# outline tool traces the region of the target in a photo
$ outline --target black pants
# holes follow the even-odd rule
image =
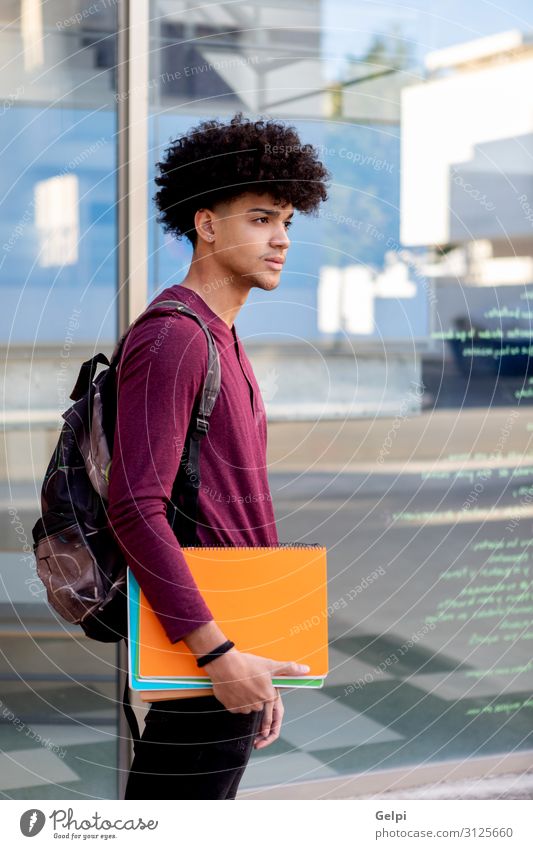
[[[146,716],[145,728],[141,737],[134,745],[134,757],[126,788],[125,799],[235,799],[238,787],[251,754],[255,737],[260,730],[263,710],[246,714],[229,712],[215,696],[209,695],[189,698],[153,702]]]

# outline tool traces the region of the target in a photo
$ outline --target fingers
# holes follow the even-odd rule
[[[253,712],[257,712],[263,709],[264,704],[271,704],[273,701],[267,701],[263,703],[255,702],[257,703],[249,703],[229,706],[225,704],[224,707],[231,713],[238,713],[249,714]]]
[[[272,666],[271,671],[277,675],[296,676],[308,674],[311,668],[307,665],[289,661],[272,661]]]
[[[239,713],[248,714],[253,712],[262,711],[265,705],[272,705],[276,700],[278,696],[277,689],[271,684],[269,675],[267,675],[264,684],[263,692],[250,694],[241,690],[236,692],[234,688],[230,688],[223,685],[215,685],[213,692],[216,697],[230,713]]]
[[[263,716],[261,726],[260,734],[265,738],[269,735],[272,723],[274,710],[275,701],[270,701],[264,703]]]
[[[261,732],[256,738],[254,742],[254,749],[260,749],[265,748],[279,738],[284,710],[284,706],[278,693],[278,697],[274,703],[270,703],[272,706],[270,726],[266,737],[264,734],[266,723],[263,721]],[[266,704],[265,711],[266,713]]]

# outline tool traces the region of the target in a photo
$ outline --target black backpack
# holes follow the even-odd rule
[[[178,472],[167,509],[167,518],[181,545],[196,545],[196,514],[199,485],[199,443],[208,431],[209,419],[220,389],[220,364],[217,348],[208,326],[190,307],[179,301],[169,300],[153,303],[135,320],[117,343],[110,362],[102,352],[83,363],[70,397],[75,403],[61,415],[65,422],[45,475],[41,491],[41,517],[32,529],[38,574],[47,591],[48,602],[66,621],[81,625],[87,637],[104,642],[117,642],[127,636],[126,562],[107,519],[108,484],[117,410],[117,366],[126,337],[133,326],[150,317],[152,310],[171,307],[199,324],[208,341],[208,369],[198,407],[193,414]],[[99,363],[108,366],[94,378]]]

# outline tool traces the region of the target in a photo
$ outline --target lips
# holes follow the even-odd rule
[[[266,258],[265,261],[280,269],[281,269],[284,263],[284,259],[275,257],[273,258]]]

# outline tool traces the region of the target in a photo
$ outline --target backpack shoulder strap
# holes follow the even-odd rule
[[[116,371],[126,338],[134,326],[150,317],[151,311],[160,308],[174,308],[178,313],[188,316],[197,322],[204,333],[208,344],[208,366],[200,402],[198,406],[194,431],[194,435],[199,438],[208,432],[209,424],[209,419],[220,389],[220,363],[218,351],[210,329],[201,317],[189,306],[179,300],[164,300],[152,304],[142,313],[135,320],[125,332],[117,344],[111,359],[110,368]]]
[[[75,401],[79,400],[88,390],[94,378],[98,363],[109,366],[109,361],[104,354],[98,353],[90,359],[82,363],[75,385],[69,397]]]
[[[150,317],[151,310],[162,308],[173,308],[179,313],[195,320],[205,334],[208,345],[208,366],[200,400],[193,414],[178,472],[173,484],[170,501],[167,507],[167,519],[181,545],[196,545],[198,541],[197,532],[197,522],[200,474],[200,446],[202,438],[208,433],[210,417],[220,389],[221,376],[219,354],[212,334],[207,324],[192,308],[180,301],[174,300],[166,300],[151,304],[128,329],[117,345],[112,357],[109,371],[116,371],[126,337],[133,325]]]
[[[196,321],[206,336],[208,347],[208,365],[202,393],[198,407],[195,427],[192,435],[197,439],[206,434],[209,427],[209,419],[218,395],[220,388],[221,375],[220,368],[220,361],[217,347],[210,329],[201,317],[190,307],[182,302],[169,300],[159,302],[151,306],[149,310],[160,306],[173,307],[180,313],[189,317]]]

